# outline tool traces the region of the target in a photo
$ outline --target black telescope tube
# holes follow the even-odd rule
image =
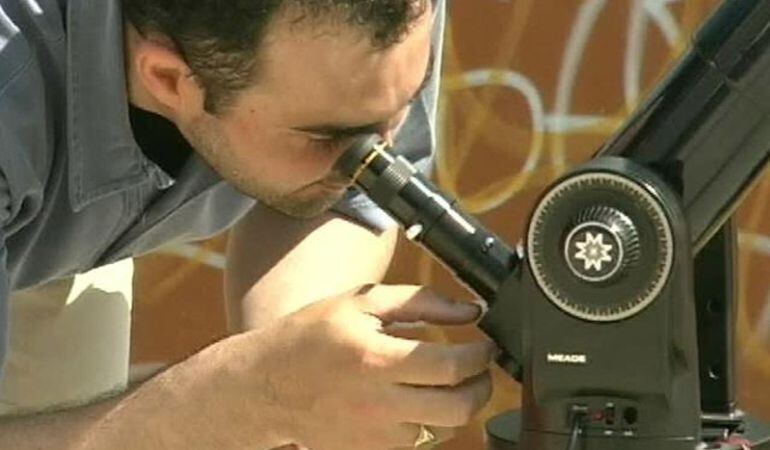
[[[690,228],[691,239],[696,250],[700,250],[732,214],[745,193],[761,173],[770,155],[770,0],[730,0],[724,2],[695,37],[690,51],[684,55],[674,70],[626,124],[622,130],[599,151],[599,155],[621,156],[637,161],[659,173],[680,195]]]
[[[478,221],[460,211],[455,205],[456,201],[448,198],[443,194],[404,158],[389,153],[387,145],[376,135],[370,135],[357,141],[337,162],[336,169],[349,178],[378,205],[403,226],[409,239],[420,243],[472,290],[489,302],[493,302],[500,286],[516,267],[519,259],[511,249],[498,237],[484,228]]]

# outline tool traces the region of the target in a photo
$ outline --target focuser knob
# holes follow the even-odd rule
[[[575,224],[568,233],[564,241],[564,257],[567,265],[572,273],[581,280],[588,283],[597,283],[610,282],[623,276],[627,268],[637,262],[639,258],[639,234],[637,228],[629,217],[618,209],[607,206],[593,206],[582,211],[574,220]]]
[[[553,304],[566,313],[577,318],[594,322],[606,322],[628,319],[639,313],[652,303],[663,288],[670,274],[673,260],[673,240],[670,222],[656,192],[643,181],[602,170],[575,173],[558,182],[540,201],[532,215],[527,236],[527,259],[530,270],[540,289]]]

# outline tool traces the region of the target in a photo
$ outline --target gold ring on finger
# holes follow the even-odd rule
[[[425,425],[420,425],[420,429],[419,434],[416,439],[414,443],[414,448],[417,449],[426,450],[430,449],[434,447],[438,440],[434,432],[430,428]]]

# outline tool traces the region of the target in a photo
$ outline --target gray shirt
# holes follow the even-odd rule
[[[9,292],[68,276],[133,255],[138,255],[170,243],[202,239],[226,229],[255,205],[255,201],[236,192],[195,154],[174,180],[143,155],[133,137],[129,122],[124,65],[122,20],[119,0],[0,0],[0,368],[4,359],[7,337]],[[397,149],[424,167],[429,163],[434,140],[433,134],[438,76],[415,104],[398,139]],[[388,218],[365,198],[352,192],[335,208],[341,213],[375,228],[388,227]],[[434,43],[440,48],[444,14],[441,0]]]

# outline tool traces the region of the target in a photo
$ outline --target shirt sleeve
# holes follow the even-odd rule
[[[4,237],[2,232],[0,232],[0,379],[4,378],[3,377],[7,351],[9,344],[9,297],[10,293],[8,273],[6,268],[7,254]]]
[[[10,279],[8,268],[8,253],[6,243],[6,237],[13,232],[10,228],[13,215],[13,204],[11,187],[7,175],[8,167],[14,167],[8,164],[9,156],[16,150],[17,146],[10,132],[7,117],[8,108],[0,108],[0,379],[3,378],[6,359],[9,346],[9,337],[10,317],[9,313]]]
[[[8,221],[9,213],[10,197],[8,187],[2,171],[0,171],[0,379],[3,377],[6,358],[9,345],[9,299],[10,293],[9,280],[9,276],[7,268],[7,251],[5,241],[5,225]]]
[[[436,148],[436,122],[438,98],[440,87],[444,32],[446,17],[445,0],[436,0],[435,17],[432,40],[434,59],[434,68],[428,85],[412,106],[404,124],[396,137],[393,151],[409,159],[417,169],[427,174],[431,171]],[[352,190],[334,207],[334,211],[375,231],[383,231],[397,225],[392,219],[362,193],[356,190]]]

